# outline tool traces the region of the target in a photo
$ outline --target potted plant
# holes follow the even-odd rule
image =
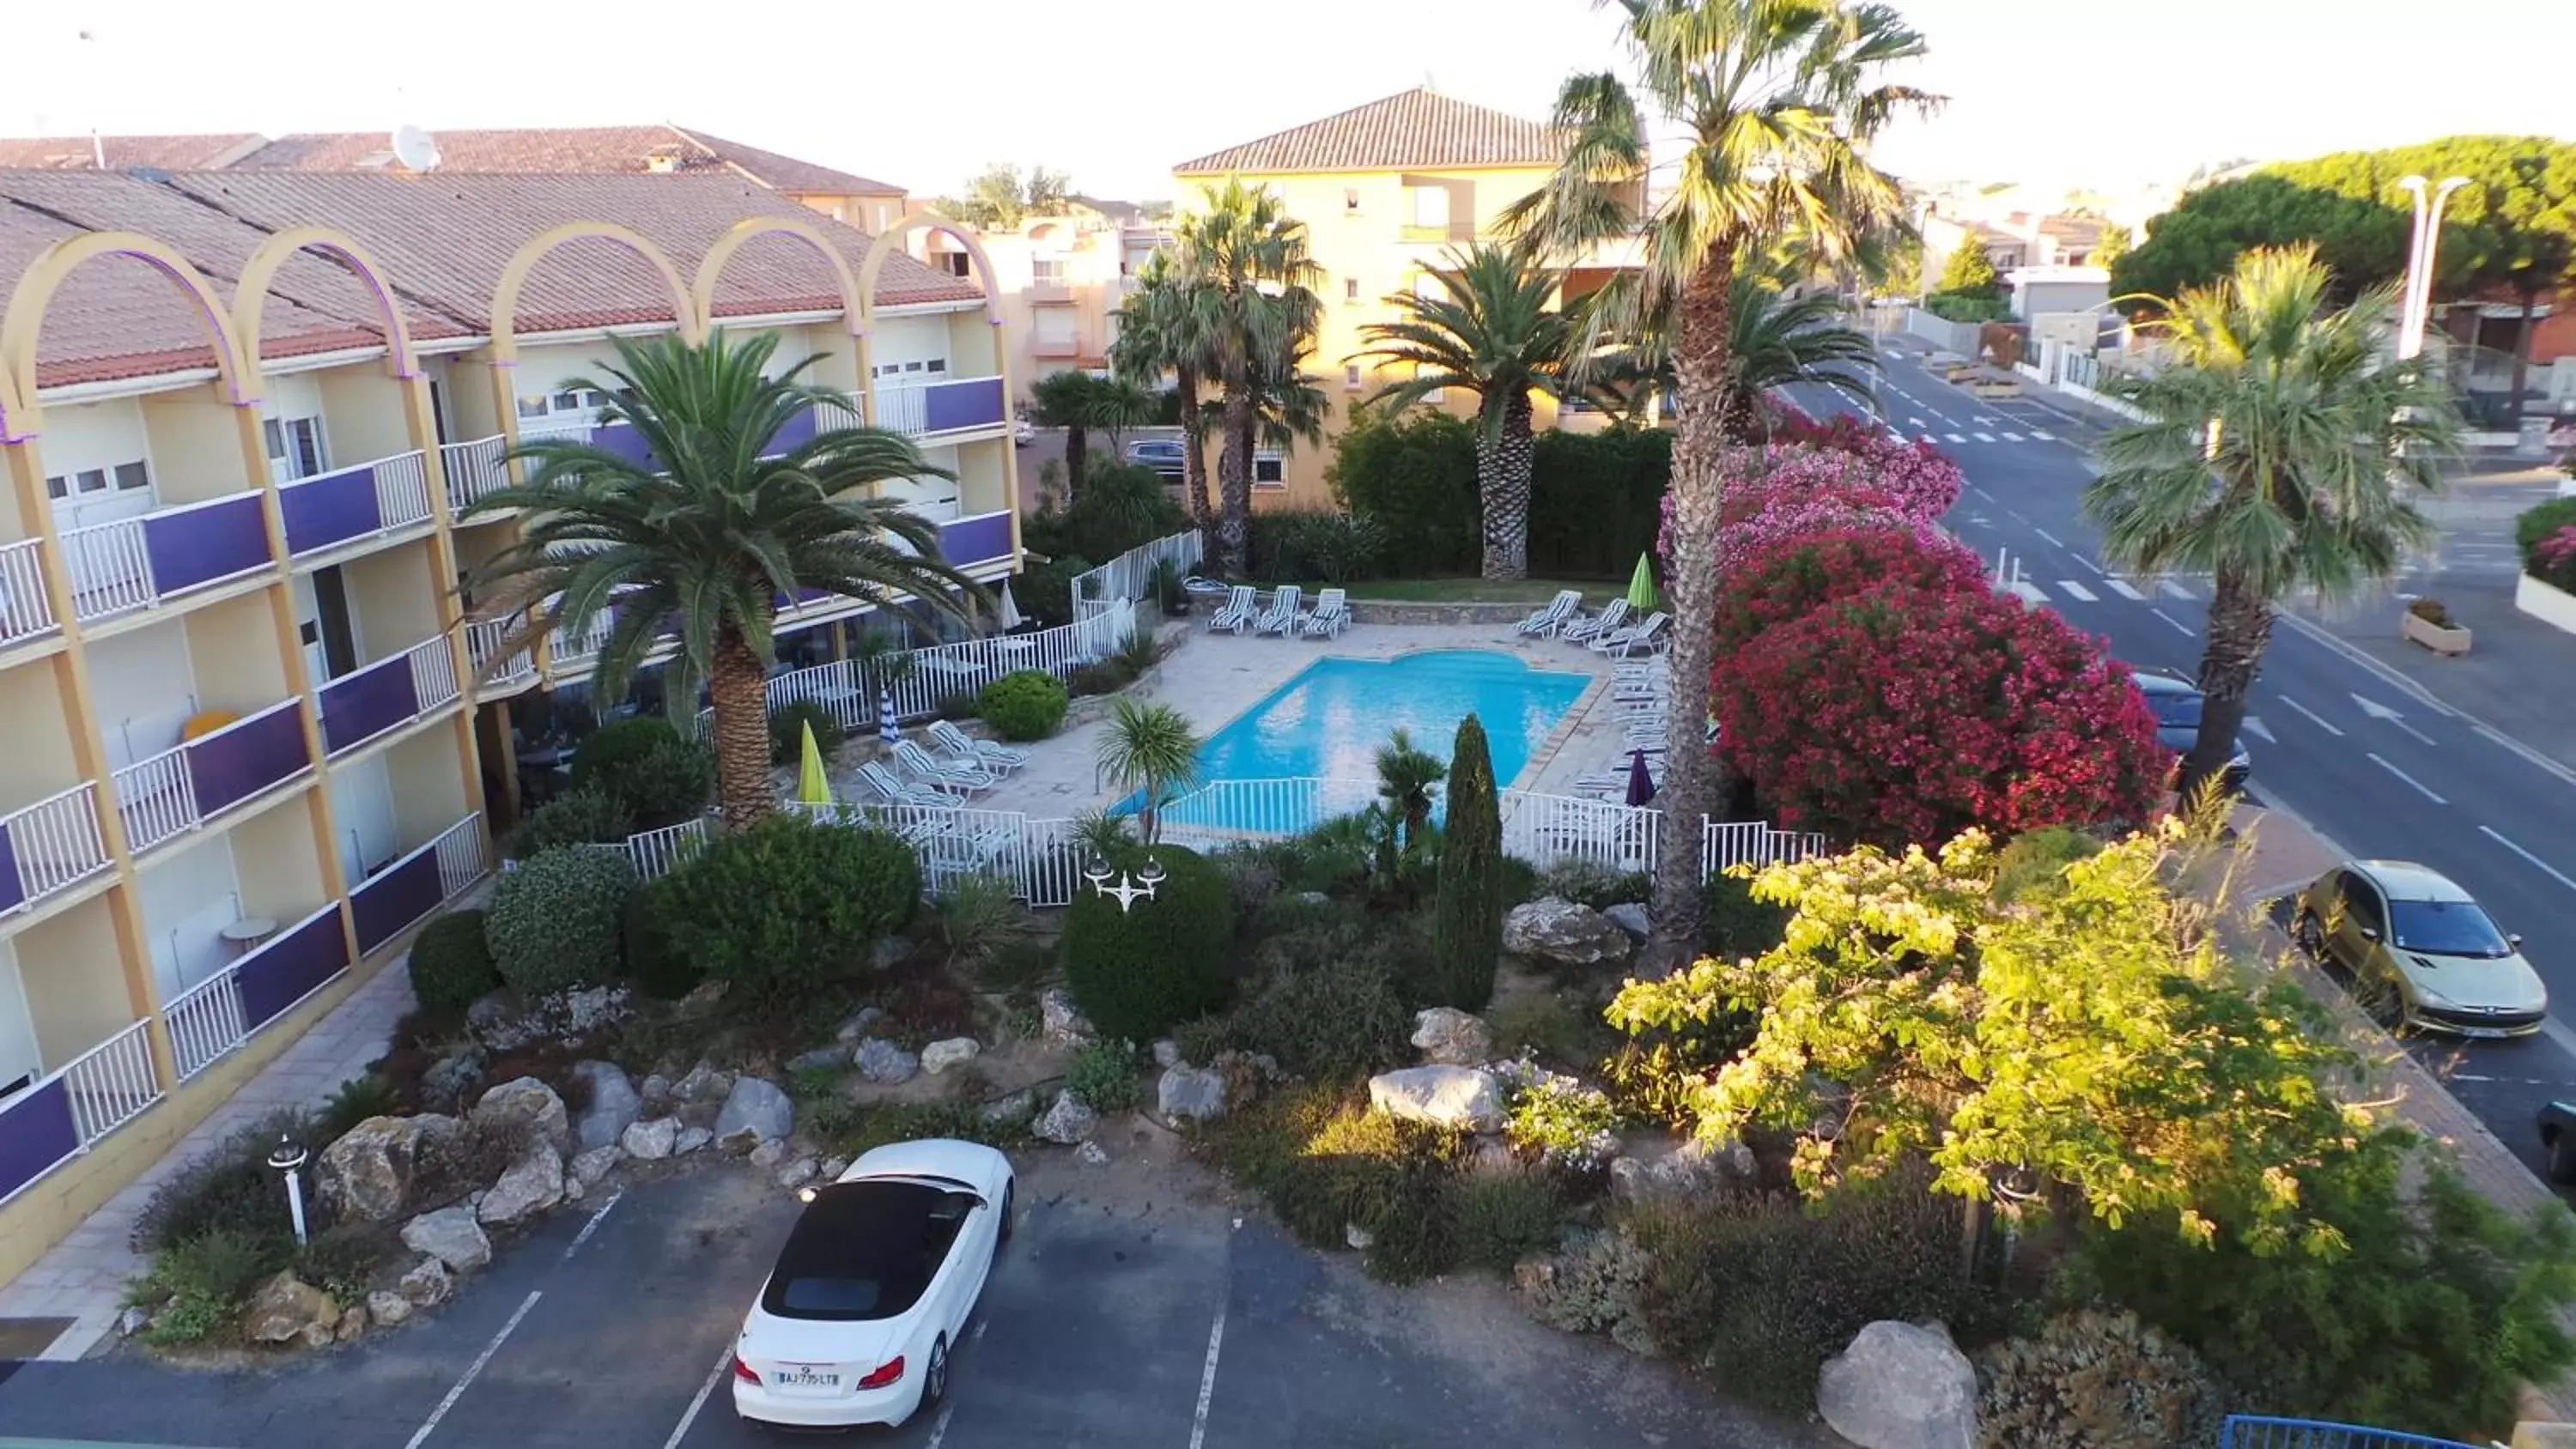
[[[2440,601],[2428,597],[2411,602],[2401,620],[2401,637],[2446,656],[2463,655],[2471,651],[2472,630],[2454,620]]]

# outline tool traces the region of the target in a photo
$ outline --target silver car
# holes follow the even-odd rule
[[[2539,1031],[2548,1014],[2547,989],[2520,952],[2521,937],[2502,932],[2464,889],[2421,863],[2360,859],[2329,871],[2300,896],[2293,922],[2293,938],[2313,959],[2345,970],[2363,1001],[2397,1024],[2474,1038],[2523,1037]]]

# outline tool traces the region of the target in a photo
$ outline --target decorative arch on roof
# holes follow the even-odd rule
[[[736,223],[719,238],[700,262],[691,289],[691,302],[704,328],[716,326],[715,289],[724,269],[743,246],[764,234],[782,234],[801,239],[823,260],[840,287],[847,331],[855,338],[865,334],[867,311],[857,277],[851,272],[846,257],[832,244],[820,228],[800,219],[785,217],[750,217]]]
[[[875,299],[878,279],[887,260],[902,249],[902,241],[917,229],[945,234],[968,252],[977,275],[982,279],[988,323],[998,328],[1004,322],[994,281],[996,274],[986,250],[971,230],[927,208],[911,211],[875,238],[857,280],[871,325],[877,305]]]
[[[237,339],[214,285],[175,248],[158,239],[131,231],[90,232],[53,244],[35,258],[15,284],[0,320],[0,379],[10,390],[0,393],[0,440],[16,441],[35,434],[41,428],[38,375],[38,346],[44,319],[63,283],[84,264],[104,256],[125,255],[152,265],[191,306],[205,330],[225,396],[236,406],[256,398],[244,391]]]
[[[516,313],[521,292],[534,267],[562,244],[584,238],[597,238],[621,243],[661,275],[669,289],[677,331],[691,344],[704,340],[703,320],[678,269],[662,249],[637,231],[610,222],[586,221],[560,224],[527,240],[505,265],[495,288],[492,303],[490,354],[495,365],[506,367],[517,363]]]
[[[418,376],[417,363],[399,300],[383,271],[353,238],[337,229],[305,225],[272,235],[252,254],[239,279],[233,306],[234,332],[242,351],[241,367],[249,387],[260,390],[263,374],[260,355],[263,313],[275,275],[293,256],[307,249],[323,251],[343,262],[368,288],[377,301],[387,345],[387,372],[398,380]]]

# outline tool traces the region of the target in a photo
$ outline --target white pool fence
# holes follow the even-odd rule
[[[1078,621],[1123,601],[1132,604],[1147,598],[1160,565],[1168,562],[1185,577],[1202,561],[1202,536],[1194,529],[1163,537],[1128,551],[1098,567],[1075,576],[1071,584],[1072,616]]]

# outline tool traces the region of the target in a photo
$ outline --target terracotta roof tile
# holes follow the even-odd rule
[[[144,167],[168,170],[207,169],[223,166],[261,143],[263,138],[250,132],[205,135],[111,136],[100,139],[96,149],[105,151],[108,170],[121,170]],[[95,153],[91,136],[32,138],[0,138],[0,169],[92,170]]]
[[[1553,165],[1563,152],[1566,138],[1546,125],[1442,95],[1427,88],[1416,88],[1310,123],[1209,154],[1173,167],[1177,174],[1363,171],[1460,167]]]
[[[669,125],[438,131],[439,174],[478,173],[656,174],[654,160],[665,157],[665,171],[735,170],[764,185],[799,194],[902,195],[905,188]],[[294,134],[273,140],[222,168],[234,170],[337,171],[400,171],[384,132]]]

